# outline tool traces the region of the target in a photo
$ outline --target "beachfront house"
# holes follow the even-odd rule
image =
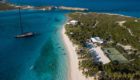
[[[72,20],[70,21],[66,24],[77,25],[78,23],[78,21],[76,20]]]
[[[99,37],[93,37],[92,39],[91,37],[91,41],[94,43],[97,43],[102,44],[103,42],[103,40]]]

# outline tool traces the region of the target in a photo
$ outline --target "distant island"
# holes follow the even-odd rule
[[[63,6],[59,6],[58,9],[66,10],[79,11],[88,11],[88,9],[86,8],[82,8],[70,7]]]
[[[70,74],[73,79],[71,80],[76,80],[75,77],[79,79],[82,80],[133,80],[139,80],[140,78],[140,19],[138,18],[134,18],[126,16],[113,14],[93,13],[88,13],[76,12],[78,13],[74,13],[68,14],[68,20],[65,26],[65,29],[62,30],[64,41],[66,45],[69,52],[69,58],[70,64],[74,64],[70,66]],[[79,72],[83,73],[87,78],[94,77],[94,79],[80,79],[82,76]],[[77,71],[76,67],[74,66],[78,66],[80,72]]]
[[[89,9],[83,8],[72,7],[60,6],[33,6],[27,5],[21,6],[8,3],[1,3],[0,1],[0,10],[12,10],[20,8],[22,9],[26,9],[39,10],[45,10],[43,11],[48,10],[58,9],[61,10],[65,10],[78,11],[86,11]]]
[[[0,2],[0,10],[10,10],[15,9],[17,8],[7,3],[4,3]]]
[[[28,9],[41,10],[51,10],[55,7],[51,6],[38,6],[36,7],[27,5],[21,6],[8,3],[0,3],[0,10],[12,10],[20,8],[23,9]]]

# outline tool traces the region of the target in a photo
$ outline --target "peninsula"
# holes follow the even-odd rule
[[[140,78],[140,32],[140,19],[136,18],[128,17],[120,15],[95,13],[88,13],[76,12],[78,13],[74,13],[68,14],[68,19],[69,19],[65,25],[65,26],[62,31],[63,38],[67,48],[70,61],[70,80],[95,80],[93,79],[100,80],[139,80]]]

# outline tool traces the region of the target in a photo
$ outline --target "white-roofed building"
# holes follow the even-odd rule
[[[100,37],[94,37],[90,39],[92,40],[91,41],[94,43],[98,43],[102,44],[103,42],[102,38],[101,40]]]
[[[76,20],[72,20],[67,23],[68,24],[77,25],[78,21]]]

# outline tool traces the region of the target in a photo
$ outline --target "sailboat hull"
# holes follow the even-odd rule
[[[34,33],[32,32],[26,32],[28,33],[24,33],[16,36],[16,38],[23,38],[30,37],[34,36]]]

